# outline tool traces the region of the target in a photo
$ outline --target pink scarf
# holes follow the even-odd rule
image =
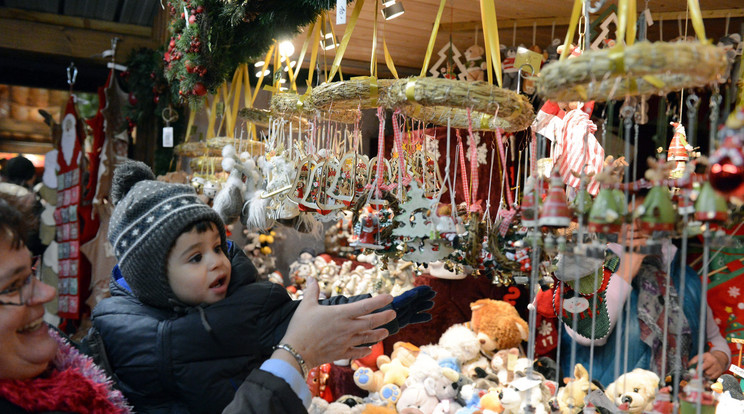
[[[93,363],[92,359],[80,353],[51,328],[49,333],[59,344],[58,352],[46,373],[29,380],[0,380],[0,397],[30,412],[58,411],[85,414],[130,414],[131,410],[120,391],[114,389],[109,378]]]

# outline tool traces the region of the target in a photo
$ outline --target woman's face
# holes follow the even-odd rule
[[[47,367],[57,352],[57,342],[48,334],[48,327],[43,322],[44,304],[54,298],[57,290],[31,277],[31,295],[24,306],[16,306],[0,304],[0,379],[29,379],[41,374]],[[20,286],[32,272],[30,251],[24,246],[13,250],[7,238],[0,238],[0,256],[4,259],[0,260],[0,292]],[[0,295],[0,302],[18,302],[18,292]]]

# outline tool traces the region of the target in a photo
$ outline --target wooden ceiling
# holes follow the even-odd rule
[[[39,64],[74,58],[86,64],[105,65],[105,60],[95,56],[110,47],[110,39],[115,36],[121,38],[118,55],[123,59],[133,49],[144,46],[156,47],[167,39],[165,14],[157,0],[47,0],[36,2],[17,0],[0,0],[0,54],[4,60],[15,55]],[[377,18],[378,38],[377,50],[378,70],[381,77],[390,76],[385,65],[382,43],[383,36],[401,76],[419,74],[440,0],[400,0],[406,9],[405,14],[391,21]],[[499,34],[502,44],[531,46],[534,42],[545,48],[553,38],[564,38],[572,4],[571,0],[519,0],[515,1],[496,1],[495,7],[499,21]],[[480,26],[480,4],[478,0],[447,0],[434,50],[439,51],[450,39],[461,52],[477,41],[482,46],[482,34],[475,32]],[[342,71],[351,74],[368,74],[371,56],[375,9],[379,0],[366,0],[342,62]],[[648,30],[648,38],[658,41],[662,24],[664,40],[669,40],[684,32],[686,0],[649,0],[637,2],[639,11],[648,5],[656,21]],[[699,0],[704,13],[712,17],[705,20],[708,37],[717,39],[725,34],[727,15],[729,32],[742,32],[744,4],[741,0]],[[329,66],[335,56],[335,50],[322,52],[318,62]],[[335,25],[335,11],[328,14],[340,39],[347,25]],[[306,35],[301,34],[293,40],[296,51],[300,50]],[[141,8],[137,17],[126,11],[133,7]],[[49,10],[37,8],[54,3]],[[352,10],[356,2],[349,4],[348,15]],[[308,52],[303,66],[310,61]],[[32,83],[40,83],[38,76]],[[663,24],[657,20],[664,16]],[[609,0],[607,5],[617,3]],[[688,34],[693,29],[688,25]]]
[[[385,65],[382,38],[384,36],[397,69],[401,75],[417,75],[421,69],[430,35],[439,5],[439,0],[401,0],[407,12],[398,18],[388,21],[378,18],[378,43],[377,50],[378,70],[381,77],[390,76]],[[549,45],[553,37],[564,39],[573,1],[567,0],[520,0],[516,1],[496,1],[495,6],[499,24],[499,36],[502,44],[509,46],[523,44],[529,47],[533,44],[533,22],[535,43],[543,47]],[[480,4],[478,0],[447,0],[434,49],[433,63],[436,59],[436,54],[451,38],[454,45],[462,52],[476,41],[475,27],[480,28]],[[371,58],[375,8],[375,0],[366,0],[344,57],[342,69],[351,74],[369,74],[369,62]],[[700,6],[706,16],[717,16],[705,19],[706,32],[709,38],[718,39],[725,34],[726,16],[729,15],[729,33],[741,32],[744,21],[744,3],[740,0],[700,0]],[[647,3],[655,19],[664,18],[663,24],[657,22],[648,29],[648,39],[658,41],[662,24],[663,26],[663,39],[668,40],[679,36],[678,19],[684,33],[686,6],[686,0],[649,0],[648,2],[638,1],[638,9],[642,11]],[[343,35],[346,25],[335,26],[335,12],[329,12],[338,38]],[[305,35],[301,34],[294,40],[295,48],[299,51],[305,39]],[[335,55],[335,49],[325,53],[325,61],[330,66]],[[478,34],[478,44],[483,45],[482,34]],[[347,15],[351,15],[353,4],[348,7]],[[688,34],[693,34],[692,26],[688,24]],[[608,6],[617,2],[607,1]],[[305,64],[310,60],[306,55]]]

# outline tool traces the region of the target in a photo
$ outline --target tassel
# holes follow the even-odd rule
[[[245,224],[247,229],[263,230],[268,228],[270,225],[267,215],[267,206],[270,200],[270,199],[260,197],[265,191],[260,190],[255,193],[253,197],[244,204],[242,211],[245,216],[246,208],[248,209],[248,213],[245,217]]]

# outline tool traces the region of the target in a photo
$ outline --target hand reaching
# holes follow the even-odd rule
[[[721,376],[728,368],[726,365],[728,358],[725,353],[717,350],[709,352],[704,352],[702,366],[704,376],[709,379],[714,380]],[[689,367],[699,363],[698,356],[694,356],[689,362]]]
[[[366,347],[357,347],[362,344],[379,342],[389,335],[388,331],[379,327],[395,319],[396,313],[391,310],[376,313],[372,312],[391,303],[393,296],[386,294],[342,305],[324,306],[318,303],[319,288],[316,280],[312,277],[307,279],[307,284],[302,300],[290,322],[286,333],[281,342],[292,345],[304,359],[310,368],[339,359],[357,359],[369,354],[370,349]]]

